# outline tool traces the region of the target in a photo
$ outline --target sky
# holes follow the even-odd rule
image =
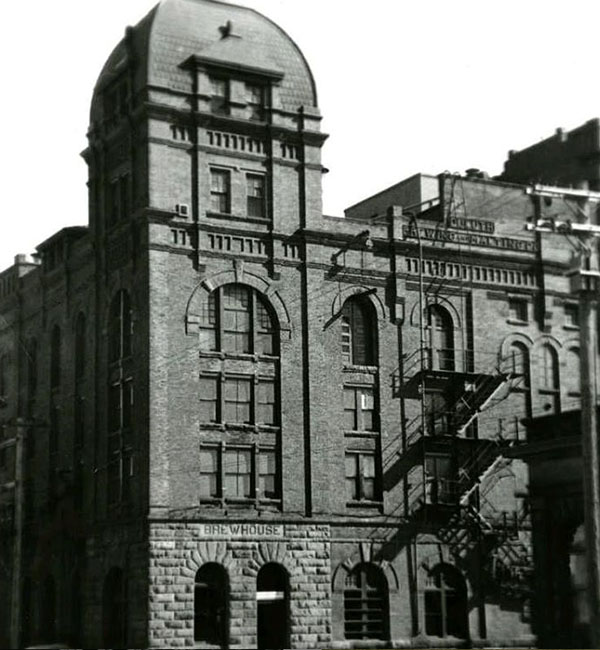
[[[596,0],[367,0],[240,0],[278,23],[301,47],[315,76],[324,131],[330,135],[322,151],[322,163],[331,171],[324,178],[324,213],[341,216],[344,208],[415,173],[463,172],[472,166],[498,175],[509,149],[520,149],[552,135],[559,126],[569,130],[600,114],[600,93],[597,27],[600,22],[600,3]],[[16,253],[33,253],[36,246],[64,226],[87,224],[87,170],[80,153],[85,148],[91,95],[101,67],[127,26],[136,24],[154,5],[156,0],[11,0],[5,4],[0,29],[0,77],[3,83],[0,119],[3,128],[0,152],[1,173],[0,270],[10,266]]]

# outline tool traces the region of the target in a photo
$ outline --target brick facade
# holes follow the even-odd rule
[[[86,161],[89,167],[90,227],[65,229],[40,245],[36,263],[22,260],[0,275],[0,311],[8,326],[0,330],[0,357],[6,356],[4,447],[23,445],[23,543],[18,610],[23,642],[61,640],[84,646],[174,647],[381,647],[533,644],[530,573],[531,548],[526,465],[509,454],[522,438],[521,417],[544,408],[565,409],[577,398],[577,387],[554,378],[573,376],[577,332],[566,310],[572,304],[565,272],[571,259],[547,239],[523,231],[524,219],[545,210],[521,186],[478,178],[415,176],[363,202],[344,219],[322,215],[320,153],[324,142],[312,76],[299,50],[281,30],[252,10],[207,0],[165,0],[124,37],[107,62],[94,93]],[[225,604],[206,625],[216,642],[198,622],[209,620],[212,579],[227,583]],[[259,619],[264,612],[278,611],[280,641],[269,641]],[[426,200],[413,214],[382,201],[421,196]],[[257,84],[269,95],[259,120],[252,103]],[[3,584],[10,584],[12,566],[3,574]]]

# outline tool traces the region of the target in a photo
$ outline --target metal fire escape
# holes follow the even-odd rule
[[[502,399],[508,383],[520,380],[512,359],[501,359],[487,367],[485,371],[459,370],[457,366],[475,367],[475,356],[472,351],[465,351],[463,363],[455,363],[453,350],[432,352],[430,348],[416,351],[405,359],[401,370],[394,379],[396,395],[402,399],[420,401],[420,413],[405,426],[403,450],[397,453],[406,489],[405,508],[407,517],[415,523],[435,530],[438,537],[449,546],[456,559],[463,560],[473,551],[480,548],[487,557],[486,567],[492,583],[497,584],[505,596],[525,595],[529,588],[531,559],[528,547],[519,540],[519,532],[530,524],[528,512],[498,512],[488,499],[500,473],[511,461],[504,457],[507,450],[520,442],[518,421],[515,417],[514,427],[505,427],[499,419],[495,437],[479,438],[477,416]]]

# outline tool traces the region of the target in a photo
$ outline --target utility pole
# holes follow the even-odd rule
[[[578,219],[575,223],[569,220],[560,221],[555,218],[539,218],[535,223],[526,225],[528,230],[575,236],[580,243],[581,251],[579,267],[570,273],[572,280],[571,288],[579,297],[580,356],[582,460],[585,541],[588,579],[588,595],[590,622],[590,647],[600,648],[600,470],[596,398],[597,321],[596,317],[600,279],[600,269],[598,261],[597,239],[600,235],[600,226],[591,223],[591,211],[600,204],[600,193],[581,189],[558,188],[536,185],[527,192],[534,197],[542,197],[570,199],[576,203]]]

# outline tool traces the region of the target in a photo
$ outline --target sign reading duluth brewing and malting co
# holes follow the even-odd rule
[[[268,523],[204,523],[199,525],[198,532],[199,536],[215,538],[215,537],[231,539],[232,538],[247,539],[282,537],[284,536],[284,525]]]
[[[403,226],[403,238],[417,238],[444,243],[457,244],[526,252],[535,252],[537,248],[536,240],[530,239],[520,239],[495,235],[495,224],[489,221],[467,218],[460,218],[454,217],[449,219],[447,223],[439,222],[431,222],[430,226],[425,225],[425,221],[419,223],[418,232],[413,224]]]

